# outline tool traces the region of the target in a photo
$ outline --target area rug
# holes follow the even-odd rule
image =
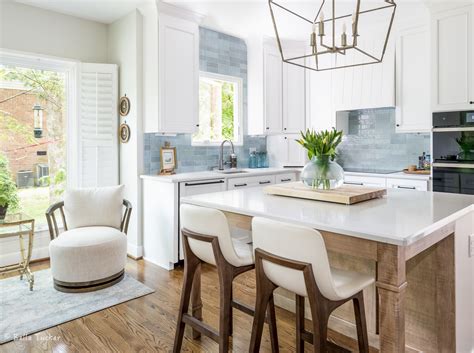
[[[29,291],[27,281],[21,281],[18,276],[0,280],[0,344],[61,324],[104,309],[154,292],[155,291],[126,274],[122,281],[108,288],[88,293],[63,293],[54,289],[50,269],[34,272],[35,282],[33,291]]]

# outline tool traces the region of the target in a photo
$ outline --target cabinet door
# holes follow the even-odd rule
[[[270,48],[264,48],[264,96],[265,102],[264,107],[265,109],[266,133],[270,134],[281,133],[282,131],[282,61],[281,56],[277,51]]]
[[[267,137],[267,153],[269,161],[269,165],[272,167],[282,167],[287,164],[289,158],[288,151],[287,136],[279,135],[273,135]]]
[[[304,166],[307,161],[307,153],[305,149],[298,143],[295,140],[300,138],[302,136],[295,134],[297,135],[288,135],[286,140],[288,148],[288,158],[286,166]]]
[[[435,14],[432,23],[432,41],[433,77],[434,81],[432,86],[433,90],[432,96],[433,110],[437,111],[452,110],[460,110],[473,109],[474,105],[473,69],[473,43],[474,39],[473,12],[473,7],[468,6],[453,10]]]
[[[159,102],[160,108],[159,123],[159,132],[168,133],[193,133],[197,130],[199,106],[198,100],[199,90],[199,29],[196,23],[163,14],[159,18]]]
[[[305,112],[306,108],[305,89],[305,69],[301,67],[283,62],[283,75],[282,79],[283,89],[283,133],[297,133],[300,131],[305,130]]]
[[[429,132],[431,128],[431,118],[430,93],[427,87],[430,81],[430,73],[429,64],[430,60],[429,43],[429,36],[428,27],[420,27],[400,32],[397,41],[396,72],[397,76],[396,81],[396,132]]]

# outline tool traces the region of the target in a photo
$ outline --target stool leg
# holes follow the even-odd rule
[[[273,294],[274,293],[271,293],[269,301],[268,311],[269,321],[270,339],[271,343],[272,353],[277,353],[279,352],[279,348],[277,331],[277,327],[275,309]]]
[[[202,310],[201,287],[201,264],[199,263],[196,267],[193,283],[192,290],[191,298],[192,316],[202,321]],[[201,337],[201,333],[193,328],[192,331],[192,335],[193,339],[197,339]]]
[[[368,353],[369,351],[368,337],[367,330],[365,312],[363,292],[361,290],[356,296],[353,300],[356,322],[358,339],[359,353]]]
[[[198,266],[199,266],[200,262],[194,259],[190,259],[189,261],[185,261],[185,266],[183,284],[180,303],[174,344],[173,351],[175,353],[180,353],[184,334],[185,324],[183,321],[183,315],[188,312],[189,305],[192,288],[193,286],[194,276]]]
[[[304,297],[297,295],[296,296],[296,352],[299,353],[304,353],[304,341],[302,337],[302,333],[305,328],[305,318],[304,314],[305,310],[305,301]]]
[[[232,286],[233,276],[231,275],[231,271],[219,271],[220,287],[220,311],[219,334],[219,353],[227,353],[229,349],[230,325],[231,325],[232,309],[231,303],[232,299]]]
[[[228,313],[229,319],[229,336],[232,336],[233,334],[233,309],[232,305],[233,297],[233,282],[231,282],[230,285],[230,300],[229,315]]]
[[[274,289],[274,285],[263,275],[259,275],[260,270],[257,273],[257,285],[256,302],[254,318],[252,327],[252,331],[249,352],[252,353],[258,353],[260,350],[261,341],[264,323],[265,321],[265,314],[271,297]]]

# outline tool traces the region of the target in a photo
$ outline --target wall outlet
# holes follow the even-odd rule
[[[469,236],[469,257],[474,257],[474,234]]]

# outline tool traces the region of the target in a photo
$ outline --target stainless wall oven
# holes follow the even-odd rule
[[[474,111],[463,111],[459,112],[433,113],[433,191],[467,194],[474,194]]]

